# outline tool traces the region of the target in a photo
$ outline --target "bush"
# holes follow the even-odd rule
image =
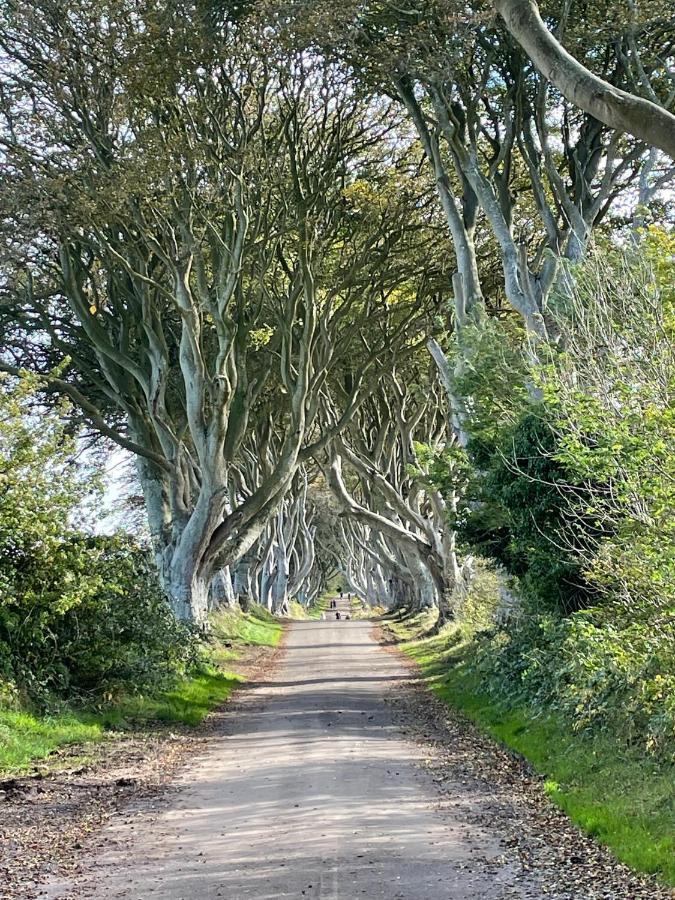
[[[478,639],[478,648],[473,665],[481,675],[483,686],[494,699],[509,707],[525,703],[542,715],[556,710],[579,732],[607,732],[621,737],[629,745],[675,762],[675,633],[655,630],[642,622],[626,620],[617,607],[580,611],[566,618],[522,615],[517,625],[499,629]]]
[[[63,409],[47,411],[39,407],[39,383],[33,378],[0,380],[0,702],[16,702],[16,689],[35,704],[45,705],[54,698],[101,699],[119,692],[136,693],[159,689],[191,664],[197,651],[195,634],[175,621],[162,594],[148,553],[128,538],[101,538],[80,533],[72,525],[82,500],[96,489],[96,473],[75,463],[77,447],[64,426]]]
[[[570,272],[573,290],[558,297],[550,314],[560,333],[559,345],[537,346],[538,360],[521,352],[521,365],[513,362],[513,346],[507,353],[508,331],[493,323],[474,340],[494,349],[485,358],[475,352],[459,387],[474,415],[464,465],[453,464],[465,483],[451,482],[452,466],[439,458],[435,477],[441,490],[446,482],[465,492],[455,523],[464,546],[496,561],[515,579],[522,602],[519,614],[479,640],[477,666],[491,695],[507,705],[528,704],[541,714],[557,709],[576,731],[609,731],[662,758],[675,758],[675,410],[675,236],[652,228],[637,253],[606,246]],[[523,393],[523,363],[528,359],[528,396]],[[510,399],[508,381],[516,384]]]
[[[96,587],[77,603],[62,611],[57,603],[25,614],[25,607],[5,604],[0,617],[0,662],[6,678],[13,680],[32,702],[44,704],[54,697],[85,700],[111,699],[117,693],[143,693],[160,690],[195,663],[198,652],[198,639],[194,630],[174,618],[159,585],[149,553],[127,538],[94,538],[80,535],[70,537],[70,546],[78,548],[74,553],[89,560],[85,577]]]
[[[572,483],[569,470],[556,459],[557,437],[543,405],[526,412],[513,426],[502,430],[498,443],[489,448],[482,440],[469,445],[469,454],[477,471],[472,494],[467,498],[456,524],[459,539],[473,551],[497,561],[509,574],[518,578],[523,592],[538,601],[541,609],[563,614],[592,605],[598,592],[584,575],[591,525],[581,530],[577,515],[572,528],[572,510],[580,505],[584,491]],[[592,539],[597,539],[597,529],[593,529]]]

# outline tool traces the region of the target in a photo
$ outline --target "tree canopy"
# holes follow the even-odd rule
[[[506,0],[468,6],[442,0],[391,2],[145,2],[133,0],[38,0],[29,6],[9,1],[0,11],[0,316],[2,388],[0,530],[3,628],[30,607],[68,648],[66,612],[90,610],[88,639],[99,647],[96,610],[114,622],[115,595],[134,596],[130,583],[150,585],[133,646],[154,614],[181,663],[182,629],[160,612],[166,596],[176,618],[203,625],[214,606],[257,603],[273,613],[287,613],[294,599],[307,609],[338,583],[378,607],[434,614],[438,628],[470,618],[477,585],[488,584],[491,599],[479,618],[493,629],[477,652],[487,684],[519,686],[533,703],[540,695],[523,657],[549,658],[556,679],[572,646],[596,668],[598,639],[628,709],[639,709],[654,748],[661,748],[671,709],[655,725],[656,677],[673,678],[666,643],[673,617],[673,311],[672,306],[673,28],[663,1],[537,5]],[[105,456],[114,444],[134,459],[158,581],[138,546],[99,544],[68,523],[82,490],[76,457],[83,447]],[[608,699],[597,716],[581,717],[578,696],[595,691],[574,666],[562,706],[576,723],[621,717]],[[118,593],[101,594],[108,563],[125,570]],[[622,669],[615,633],[625,634],[636,670]],[[652,686],[649,704],[631,694],[635,670]],[[560,682],[543,680],[548,703]],[[63,664],[76,682],[85,670]]]

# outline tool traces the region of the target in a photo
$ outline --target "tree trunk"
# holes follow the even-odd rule
[[[209,583],[197,572],[194,560],[184,556],[179,552],[167,555],[160,555],[158,565],[161,582],[169,598],[176,619],[202,624],[206,622],[209,605]]]
[[[236,604],[236,599],[229,567],[226,566],[216,572],[211,581],[209,589],[209,611],[223,606],[231,608]]]

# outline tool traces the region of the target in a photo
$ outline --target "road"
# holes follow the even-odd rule
[[[215,735],[204,754],[189,763],[167,801],[156,811],[142,804],[108,826],[104,850],[89,860],[77,884],[49,886],[40,897],[142,900],[242,900],[246,898],[289,898],[423,900],[557,896],[523,874],[504,850],[503,836],[485,813],[492,799],[490,786],[458,779],[450,788],[451,802],[443,802],[437,785],[423,761],[429,749],[412,737],[393,700],[411,676],[409,668],[375,641],[370,622],[325,620],[291,624],[283,657],[269,681],[245,690],[222,734]]]

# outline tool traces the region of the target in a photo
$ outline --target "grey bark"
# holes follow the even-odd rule
[[[566,50],[547,29],[541,18],[537,4],[532,0],[494,0],[495,7],[509,30],[530,57],[537,68],[567,99],[611,128],[631,134],[647,144],[660,149],[675,159],[675,116],[662,107],[648,100],[616,88],[589,70]]]

